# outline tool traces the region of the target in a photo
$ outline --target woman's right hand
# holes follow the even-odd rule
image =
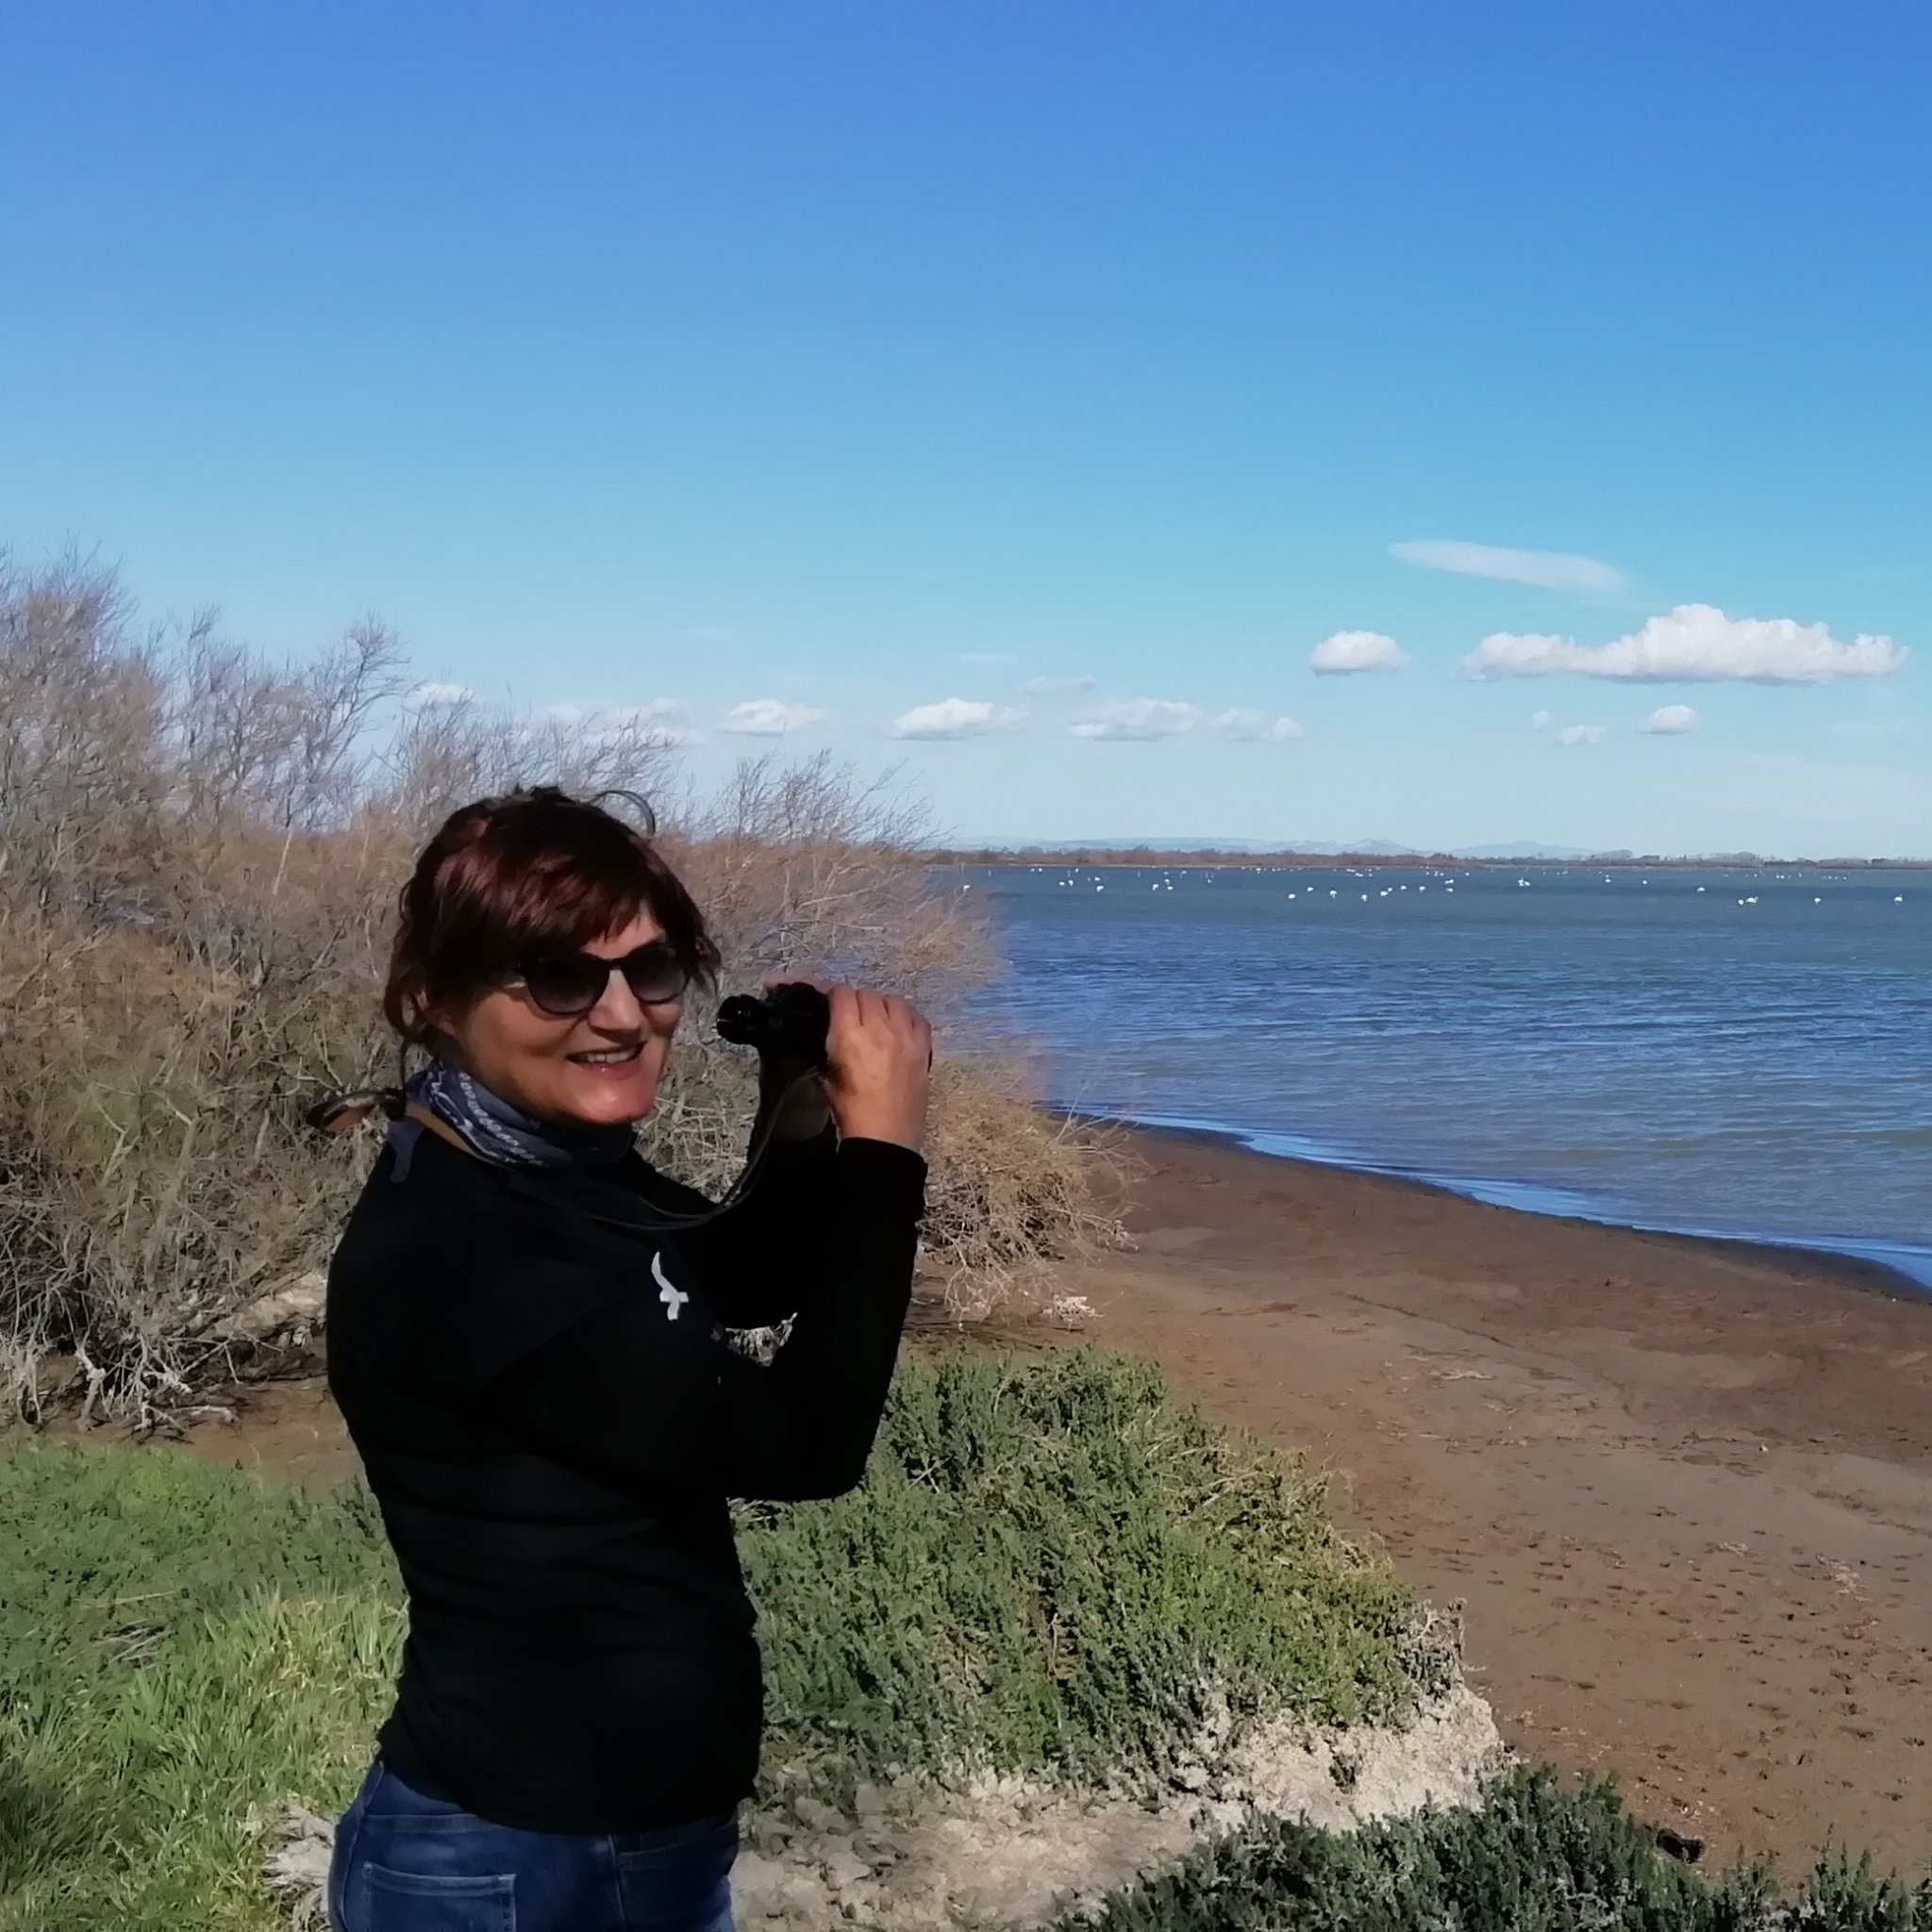
[[[920,1151],[925,1127],[932,1052],[932,1027],[910,1003],[899,997],[845,986],[827,988],[830,1006],[825,1091],[841,1138],[880,1140]]]

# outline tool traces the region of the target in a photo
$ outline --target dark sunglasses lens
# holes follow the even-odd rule
[[[546,1012],[558,1017],[580,1014],[592,1008],[601,997],[608,978],[609,964],[578,955],[531,961],[523,969],[523,979],[534,1004]]]
[[[635,998],[641,1004],[666,1003],[676,998],[685,989],[689,976],[683,963],[670,947],[654,945],[641,948],[624,962],[625,978]]]

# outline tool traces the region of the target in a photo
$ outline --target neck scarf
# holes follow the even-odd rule
[[[453,1130],[478,1158],[497,1165],[529,1168],[603,1168],[623,1159],[635,1146],[631,1126],[623,1124],[607,1126],[577,1125],[542,1121],[505,1100],[463,1071],[439,1060],[408,1080],[402,1092],[406,1102],[429,1112]],[[419,1122],[405,1118],[393,1121],[388,1141],[395,1152],[394,1180],[405,1180],[416,1141],[423,1130]]]

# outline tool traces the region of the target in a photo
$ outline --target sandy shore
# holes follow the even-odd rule
[[[1093,1340],[1148,1354],[1217,1413],[1307,1453],[1331,1474],[1345,1507],[1432,1599],[1464,1603],[1471,1674],[1517,1748],[1576,1769],[1614,1772],[1644,1814],[1710,1842],[1712,1857],[1763,1849],[1790,1863],[1834,1838],[1919,1871],[1932,1856],[1932,1302],[1886,1275],[1774,1250],[1641,1233],[1495,1208],[1415,1184],[1255,1155],[1208,1137],[1134,1131],[1146,1167],[1129,1214],[1139,1247],[1068,1283],[1094,1305]]]

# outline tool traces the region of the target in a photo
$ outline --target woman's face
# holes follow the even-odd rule
[[[522,986],[488,990],[458,1010],[433,1015],[436,1025],[454,1042],[464,1068],[493,1092],[539,1118],[558,1123],[608,1125],[637,1120],[651,1111],[683,1002],[640,1004],[621,974],[612,974],[596,1006],[581,1016],[558,1018],[543,1012]],[[663,934],[649,913],[641,913],[631,924],[581,949],[601,958],[616,959]]]

